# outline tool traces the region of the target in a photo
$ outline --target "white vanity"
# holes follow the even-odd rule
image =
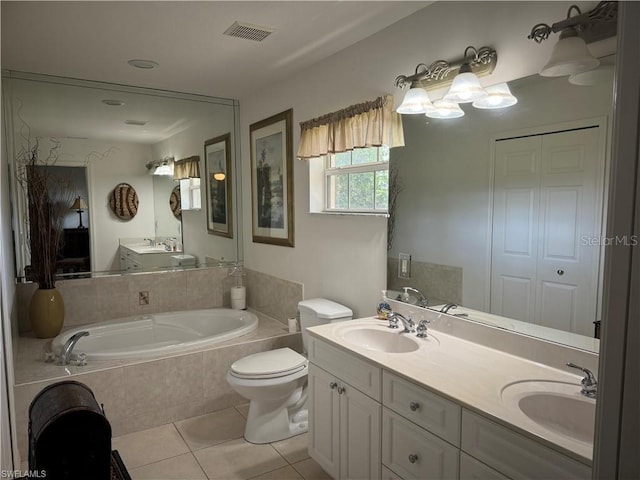
[[[426,339],[417,338],[415,334],[389,329],[386,321],[369,318],[309,328],[309,454],[335,479],[563,479],[590,479],[595,401],[581,394],[580,376],[459,338],[431,328]]]
[[[173,251],[167,250],[165,244],[153,242],[153,244],[146,240],[140,239],[130,239],[126,241],[120,240],[119,250],[120,266],[121,270],[128,273],[156,270],[172,266],[172,256],[178,254],[179,250]]]

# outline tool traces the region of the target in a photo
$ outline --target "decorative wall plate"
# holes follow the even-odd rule
[[[120,183],[112,191],[109,198],[109,203],[110,207],[116,216],[124,220],[130,220],[137,214],[139,201],[136,191],[132,186],[126,183]]]
[[[181,219],[181,199],[180,186],[178,185],[173,188],[170,194],[169,204],[174,216],[178,219]]]

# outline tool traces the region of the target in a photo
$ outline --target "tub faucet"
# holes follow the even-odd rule
[[[398,321],[402,322],[404,329],[401,333],[411,333],[415,332],[415,324],[411,318],[408,318],[401,314],[394,312],[390,312],[387,317],[389,321],[389,328],[398,328]]]
[[[581,382],[582,386],[581,393],[586,396],[590,398],[595,398],[597,393],[597,381],[593,373],[588,369],[580,366],[570,362],[565,366],[581,370],[585,375]]]
[[[404,297],[408,299],[408,292],[410,292],[414,293],[418,296],[417,301],[417,306],[421,307],[426,308],[428,304],[428,301],[426,297],[419,289],[412,287],[403,287],[404,293],[405,293]]]
[[[82,337],[91,334],[87,331],[82,331],[75,334],[68,339],[61,350],[59,362],[60,365],[69,365],[70,361],[71,354],[75,346]]]

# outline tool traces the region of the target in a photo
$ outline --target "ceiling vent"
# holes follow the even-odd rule
[[[264,40],[268,36],[275,31],[275,29],[236,21],[224,32],[225,35],[260,42]]]

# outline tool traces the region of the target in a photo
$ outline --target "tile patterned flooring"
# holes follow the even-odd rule
[[[307,433],[271,444],[257,445],[246,442],[242,437],[249,405],[243,405],[113,438],[111,447],[118,450],[133,480],[229,480],[242,479],[265,480],[331,480],[330,476],[307,454]]]

